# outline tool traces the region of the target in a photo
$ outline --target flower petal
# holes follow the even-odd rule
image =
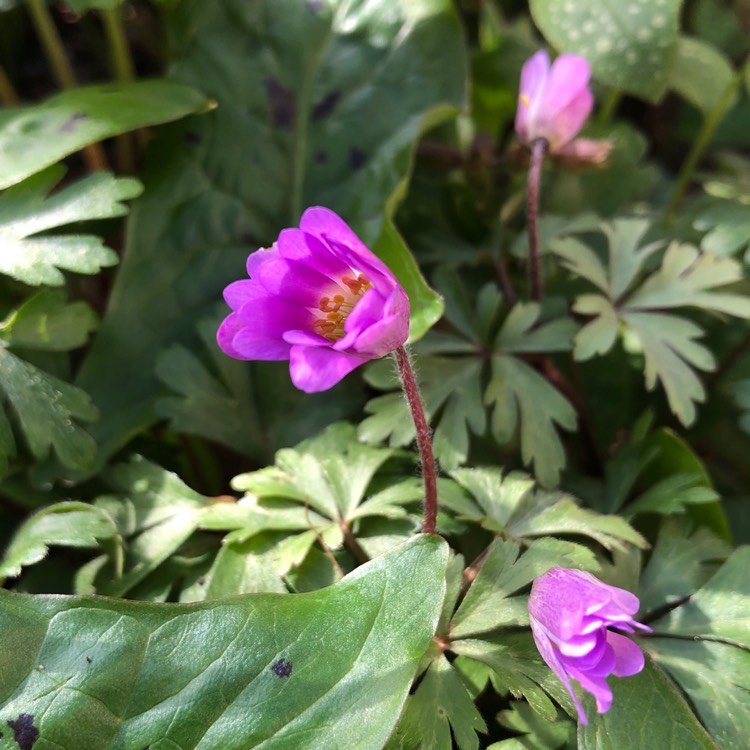
[[[567,673],[559,659],[556,650],[543,629],[539,627],[538,623],[531,616],[530,623],[533,637],[540,654],[545,662],[555,674],[565,687],[569,693],[577,710],[580,722],[584,725],[587,725],[587,718],[584,710],[573,688]]]
[[[644,666],[645,660],[642,650],[632,641],[626,637],[610,631],[607,631],[607,641],[612,647],[614,651],[616,662],[612,673],[619,677],[624,677],[631,676],[640,672]]]
[[[521,140],[527,143],[534,139],[531,131],[543,94],[549,72],[550,64],[549,57],[546,51],[540,50],[525,62],[521,73],[518,102],[515,123],[515,129]]]
[[[290,373],[294,385],[305,392],[312,393],[326,390],[335,385],[353,370],[368,361],[366,358],[347,353],[339,352],[327,347],[321,347],[293,345],[290,351]]]

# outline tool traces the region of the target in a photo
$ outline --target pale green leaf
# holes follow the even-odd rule
[[[695,404],[705,401],[705,391],[692,367],[711,371],[714,367],[714,360],[709,350],[695,341],[704,334],[702,330],[691,321],[672,315],[644,312],[626,312],[622,316],[635,335],[645,358],[645,374],[646,387],[651,391],[659,380],[666,393],[671,408],[685,426],[692,424],[696,415]]]
[[[65,293],[61,291],[44,289],[33,295],[9,315],[4,322],[0,323],[0,336],[10,348],[16,346],[30,349],[56,351],[66,351],[84,345],[99,322],[95,312],[84,302],[67,303]]]
[[[4,393],[11,410],[15,413],[20,429],[32,454],[39,460],[46,459],[52,448],[62,464],[73,469],[84,470],[89,466],[94,456],[95,446],[93,439],[73,420],[90,421],[96,419],[98,413],[87,394],[81,390],[62,381],[15,356],[4,347],[0,345],[0,388]]]
[[[127,208],[122,201],[136,197],[142,190],[139,182],[130,178],[116,178],[106,172],[95,173],[48,197],[48,193],[64,174],[64,167],[58,166],[49,168],[0,194],[0,272],[32,285],[63,285],[65,278],[60,269],[84,273],[95,273],[102,267],[117,263],[117,255],[105,246],[100,238],[90,235],[38,235],[74,222],[120,216],[127,212]]]
[[[606,354],[612,347],[616,341],[619,327],[617,313],[609,300],[599,294],[585,294],[577,297],[573,305],[574,312],[583,315],[594,316],[594,319],[584,325],[575,336],[574,345],[574,355],[576,360],[583,361],[590,359],[596,355]]]
[[[0,578],[16,576],[20,574],[22,567],[37,563],[47,556],[49,546],[59,546],[89,548],[98,548],[101,540],[116,537],[117,530],[111,518],[102,510],[80,502],[62,502],[50,506],[29,517],[15,534],[0,563]]]
[[[500,444],[509,441],[520,427],[521,454],[525,465],[533,464],[536,477],[543,486],[553,486],[557,484],[560,472],[565,464],[565,453],[557,431],[557,426],[572,432],[576,426],[576,414],[573,408],[560,392],[525,362],[510,356],[493,356],[492,361],[492,377],[485,392],[485,405],[494,406],[491,425],[493,433]]]
[[[496,339],[495,345],[496,349],[511,353],[534,352],[548,352],[570,351],[577,328],[574,322],[567,317],[537,325],[541,307],[536,303],[518,303],[510,310]]]

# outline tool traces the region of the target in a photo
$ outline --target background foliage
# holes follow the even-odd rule
[[[473,749],[743,748],[750,731],[749,473],[750,361],[748,96],[750,39],[746,3],[721,0],[548,1],[484,0],[85,0],[0,0],[0,591],[0,748],[280,747]],[[421,492],[411,426],[391,360],[374,363],[326,393],[305,397],[290,385],[285,363],[237,363],[215,347],[223,286],[242,275],[247,253],[269,244],[311,204],[338,211],[398,276],[412,300],[411,339],[440,464],[438,538],[421,535]],[[637,593],[652,635],[639,638],[648,660],[640,676],[613,682],[614,708],[577,728],[571,699],[539,658],[528,629],[527,596],[532,580],[554,566],[581,568]],[[525,211],[526,157],[511,132],[522,61],[544,46],[590,59],[597,105],[583,136],[612,142],[611,157],[597,167],[548,160],[542,180],[541,225],[545,294],[540,303],[529,301]]]

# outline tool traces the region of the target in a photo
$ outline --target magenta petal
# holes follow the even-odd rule
[[[586,59],[579,56],[570,54],[561,54],[552,64],[545,89],[544,106],[549,112],[560,112],[582,93],[587,90],[590,74],[590,66]]]
[[[252,278],[255,274],[260,266],[269,260],[278,256],[278,249],[275,244],[272,248],[262,248],[254,252],[249,255],[246,264],[248,275]]]
[[[316,347],[293,345],[290,352],[290,373],[294,385],[305,392],[312,393],[329,389],[335,385],[353,370],[369,360],[365,358],[346,353],[338,352],[325,347]]]
[[[217,342],[220,348],[227,354],[232,357],[239,359],[244,359],[240,352],[235,348],[233,343],[235,335],[241,330],[243,324],[235,313],[231,313],[221,324],[217,332]]]
[[[291,345],[312,346],[320,346],[331,347],[331,342],[323,336],[303,330],[287,330],[282,335],[283,339]]]
[[[645,660],[642,650],[632,641],[626,637],[610,631],[608,631],[607,636],[608,643],[612,646],[616,660],[612,673],[619,677],[624,677],[631,676],[640,672],[644,666]]]
[[[550,150],[556,151],[569,143],[580,130],[593,109],[594,99],[590,91],[584,90],[565,107],[557,112],[550,130]]]
[[[337,257],[324,242],[312,234],[298,229],[285,229],[280,233],[277,243],[281,256],[285,259],[307,264],[334,280],[351,271],[348,264]]]
[[[530,123],[533,119],[541,101],[550,67],[549,57],[546,51],[541,50],[526,61],[522,69],[519,90],[519,97],[515,123],[515,127],[519,136],[523,141],[528,142],[532,140],[530,133]]]
[[[408,321],[399,316],[390,316],[379,321],[368,328],[358,336],[353,348],[357,351],[372,357],[382,357],[404,344],[408,337]]]
[[[297,261],[291,261],[278,257],[263,264],[255,277],[269,294],[280,297],[287,303],[299,306],[317,308],[323,296],[330,296],[341,291],[340,287],[331,280],[328,276],[321,273],[315,268]]]
[[[571,668],[569,672],[570,676],[578,682],[585,691],[591,694],[596,698],[597,710],[600,714],[605,713],[610,709],[613,697],[612,692],[605,678],[593,676],[588,673]]]
[[[555,674],[565,687],[570,695],[577,710],[580,722],[584,725],[587,725],[587,718],[584,710],[573,688],[566,671],[558,658],[556,651],[548,637],[542,628],[531,617],[530,621],[533,637],[540,654],[545,662]]]
[[[244,304],[252,299],[256,299],[258,295],[256,282],[249,279],[234,282],[228,285],[224,290],[224,299],[231,308],[236,311]]]

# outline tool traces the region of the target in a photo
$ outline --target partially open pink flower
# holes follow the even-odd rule
[[[314,207],[305,211],[298,228],[284,229],[270,249],[261,249],[251,254],[246,262],[249,278],[232,283],[224,290],[224,297],[233,311],[222,323],[217,334],[217,342],[224,352],[237,359],[290,360],[290,375],[295,386],[308,393],[329,389],[355,368],[374,358],[382,357],[403,344],[409,335],[409,302],[405,292],[389,269],[369,250],[340,217],[326,208]]]
[[[633,633],[637,629],[651,631],[648,627],[634,621],[632,617],[639,609],[639,599],[630,592],[604,583],[589,573],[571,569],[555,568],[534,580],[528,606],[533,637],[542,657],[568,690],[577,709],[581,724],[587,724],[587,717],[569,680],[575,679],[584,690],[595,695],[598,713],[605,713],[611,707],[612,693],[605,679],[610,675],[624,677],[636,674],[644,667],[644,657],[639,647],[628,638],[610,629],[615,628],[626,633]]]
[[[590,66],[584,58],[569,54],[560,55],[551,66],[547,51],[539,51],[526,61],[522,69],[515,125],[516,131],[521,141],[528,145],[539,138],[548,141],[550,153],[555,153],[573,139],[584,123],[593,108],[593,97],[588,87],[590,75]]]

